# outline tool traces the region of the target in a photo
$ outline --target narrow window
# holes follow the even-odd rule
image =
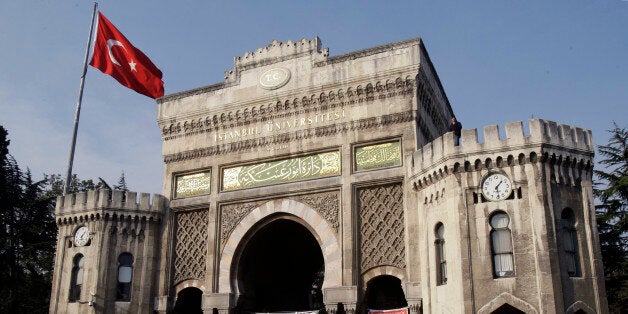
[[[435,233],[435,251],[437,270],[437,285],[442,285],[446,283],[447,279],[447,274],[445,254],[444,245],[445,241],[444,236],[444,227],[442,223],[440,223],[436,226]]]
[[[117,289],[116,294],[116,301],[130,301],[131,297],[132,280],[133,270],[133,258],[132,254],[128,253],[122,253],[118,259],[119,264],[118,269]]]
[[[84,256],[81,254],[77,254],[73,260],[73,265],[71,273],[71,279],[69,295],[69,302],[76,302],[80,299],[82,283],[83,283],[84,263]]]
[[[565,258],[567,271],[569,276],[572,277],[579,276],[579,269],[578,244],[577,235],[575,225],[575,218],[573,212],[569,207],[563,210],[561,215],[562,225],[563,243],[563,247],[565,254]]]
[[[499,211],[490,218],[490,223],[492,230],[490,234],[491,240],[491,245],[493,257],[494,274],[495,278],[513,276],[514,272],[513,254],[511,232],[509,228],[509,218],[507,214]]]

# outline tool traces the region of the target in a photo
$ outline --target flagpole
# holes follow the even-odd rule
[[[64,194],[69,194],[71,182],[73,162],[76,143],[77,133],[79,123],[79,119],[82,99],[85,79],[87,69],[89,53],[91,45],[95,17],[97,9],[98,3],[94,2],[93,12],[92,16],[90,29],[87,43],[87,47],[85,53],[84,64],[80,82],[80,86],[79,91],[78,98],[75,115],[73,133],[71,144],[69,157],[68,166],[64,188]]]

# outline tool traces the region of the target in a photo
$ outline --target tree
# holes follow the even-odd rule
[[[598,146],[598,152],[603,158],[600,162],[605,168],[601,170],[595,170],[596,180],[594,192],[600,204],[596,206],[597,219],[602,255],[604,264],[605,278],[610,312],[623,313],[628,313],[628,229],[628,223],[626,213],[628,206],[628,130],[621,128],[615,123],[614,128],[610,130],[611,136],[607,145]]]
[[[0,124],[0,266],[0,313],[47,313],[49,309],[50,296],[54,258],[56,247],[57,229],[54,216],[56,197],[63,194],[64,181],[60,174],[45,175],[42,181],[34,181],[29,170],[22,172],[14,158],[9,153],[8,133]],[[74,193],[103,188],[111,188],[101,177],[97,183],[92,180],[82,180],[75,174],[71,177],[70,193]]]
[[[30,170],[23,173],[15,160],[9,153],[8,147],[10,142],[7,138],[8,132],[0,125],[0,262],[3,266],[0,270],[0,296],[0,313],[44,313],[48,311],[52,272],[56,240],[56,228],[53,215],[54,206],[51,198],[46,196],[43,191],[44,181],[33,182]]]
[[[118,184],[113,186],[113,187],[115,190],[128,191],[128,188],[126,183],[124,171],[123,171],[118,181]]]

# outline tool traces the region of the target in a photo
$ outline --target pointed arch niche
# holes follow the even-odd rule
[[[523,300],[516,297],[506,292],[502,292],[502,293],[489,302],[479,309],[478,314],[489,314],[499,310],[503,305],[507,304],[511,307],[524,313],[537,314],[538,312],[533,306]]]
[[[234,258],[236,263],[242,255],[241,249],[245,246],[247,238],[251,238],[249,232],[254,232],[264,225],[264,221],[271,216],[284,217],[299,223],[309,230],[319,243],[324,259],[325,271],[324,280],[322,288],[342,286],[341,271],[342,267],[340,246],[335,231],[331,226],[316,210],[305,204],[291,199],[277,199],[265,203],[255,208],[240,220],[237,226],[229,236],[221,253],[218,278],[218,293],[225,293],[237,292],[236,276],[233,272]]]

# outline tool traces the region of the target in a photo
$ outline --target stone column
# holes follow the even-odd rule
[[[219,314],[228,314],[230,310],[233,306],[233,293],[210,293],[203,295],[202,306],[203,312],[206,314],[212,314],[215,307]]]
[[[338,305],[340,303],[342,303],[346,314],[351,314],[355,313],[357,301],[358,291],[357,286],[341,286],[339,287],[325,288],[323,292],[324,301],[326,309],[329,314],[336,314]]]
[[[161,296],[159,297],[155,297],[154,300],[154,307],[156,312],[159,313],[164,313],[164,314],[168,312],[169,304],[170,304],[172,300],[167,296]]]
[[[408,305],[409,314],[418,314],[422,313],[422,305],[421,286],[419,282],[407,282],[405,285],[405,291],[404,291]]]

